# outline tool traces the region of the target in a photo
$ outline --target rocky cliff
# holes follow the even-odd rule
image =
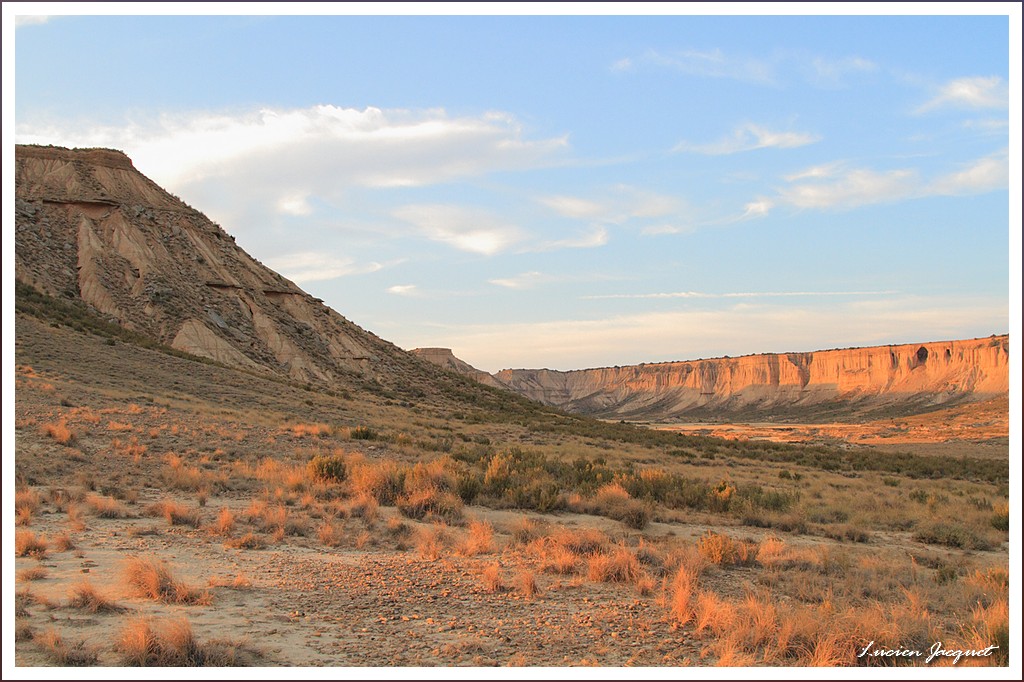
[[[981,400],[1008,394],[1009,337],[995,336],[981,339],[784,354],[774,354],[569,371],[537,370],[504,370],[494,375],[503,384],[518,393],[550,405],[602,417],[650,420],[711,417],[770,418],[776,416],[822,417],[836,415],[919,412],[968,401]]]
[[[363,330],[245,253],[223,229],[139,173],[124,153],[105,149],[68,150],[61,147],[16,146],[16,278],[57,299],[79,298],[108,319],[183,351],[236,367],[285,376],[295,380],[331,382],[344,375],[399,385],[405,373],[437,373],[433,367]]]

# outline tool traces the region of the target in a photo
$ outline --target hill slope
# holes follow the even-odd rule
[[[110,321],[181,351],[229,366],[302,382],[349,385],[376,384],[405,392],[411,387],[428,387],[442,376],[435,368],[357,326],[244,252],[222,228],[139,173],[123,153],[104,149],[71,150],[62,148],[18,145],[16,151],[16,279],[53,298],[67,302],[81,301]]]

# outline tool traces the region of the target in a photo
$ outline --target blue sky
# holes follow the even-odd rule
[[[1020,5],[997,6],[1005,16],[60,16],[19,19],[15,30],[8,15],[37,9],[26,3],[4,3],[5,36],[14,35],[14,106],[5,95],[5,126],[18,142],[122,148],[139,170],[221,224],[243,248],[361,326],[405,348],[443,345],[479,368],[550,367],[559,369],[985,336],[1019,329],[1019,300],[1008,293],[1020,283],[1020,190],[1020,136]]]

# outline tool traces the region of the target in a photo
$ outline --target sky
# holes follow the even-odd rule
[[[242,248],[360,326],[406,349],[441,346],[482,370],[547,367],[561,369],[978,337],[1020,330],[1020,4],[988,4],[991,16],[873,16],[531,15],[542,8],[463,7],[487,16],[405,16],[405,5],[385,15],[292,16],[292,6],[263,8],[267,15],[188,16],[185,11],[252,12],[255,4],[164,8],[160,17],[141,5],[93,6],[4,2],[5,49],[13,49],[13,98],[4,97],[5,141],[80,147],[112,147],[128,153],[137,169],[221,225]],[[842,10],[916,12],[916,5]],[[836,12],[837,8],[799,6],[775,10]],[[693,12],[700,8],[660,5],[652,11]],[[304,6],[318,15],[336,7]]]

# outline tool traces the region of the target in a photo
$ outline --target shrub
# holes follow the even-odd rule
[[[620,545],[609,554],[596,554],[591,557],[588,566],[588,579],[598,582],[634,583],[644,574],[637,558],[627,547]]]
[[[436,489],[423,489],[404,496],[397,501],[397,507],[404,516],[415,519],[423,519],[429,517],[436,517],[450,523],[454,523],[462,520],[463,504],[461,499],[453,493],[440,491]]]
[[[267,544],[264,538],[251,532],[249,532],[238,538],[229,540],[224,544],[230,548],[239,549],[250,549],[257,550],[266,548]]]
[[[518,571],[513,581],[515,586],[516,590],[526,598],[531,599],[538,595],[540,591],[535,574],[532,570],[524,568]]]
[[[960,525],[950,524],[936,524],[920,530],[915,534],[914,539],[921,542],[972,550],[987,550],[992,548],[992,544],[985,538]]]
[[[315,456],[308,462],[307,467],[308,473],[313,479],[328,482],[339,482],[345,480],[347,473],[347,469],[344,456],[339,450],[329,455],[321,454]]]
[[[466,556],[472,556],[493,551],[493,538],[494,530],[492,525],[486,521],[474,521],[470,523],[468,533],[464,543],[463,543],[459,552]]]
[[[991,524],[996,530],[1005,531],[1009,530],[1009,504],[1002,504],[994,507],[994,513],[991,519]]]
[[[505,587],[501,577],[501,571],[499,563],[495,562],[485,567],[482,573],[482,581],[485,590],[493,593],[503,591]]]
[[[380,434],[370,427],[359,426],[350,430],[349,435],[350,439],[355,440],[379,440]]]
[[[122,504],[113,498],[100,496],[91,494],[86,497],[85,503],[93,512],[97,516],[101,518],[112,519],[119,519],[129,517],[129,512]]]

